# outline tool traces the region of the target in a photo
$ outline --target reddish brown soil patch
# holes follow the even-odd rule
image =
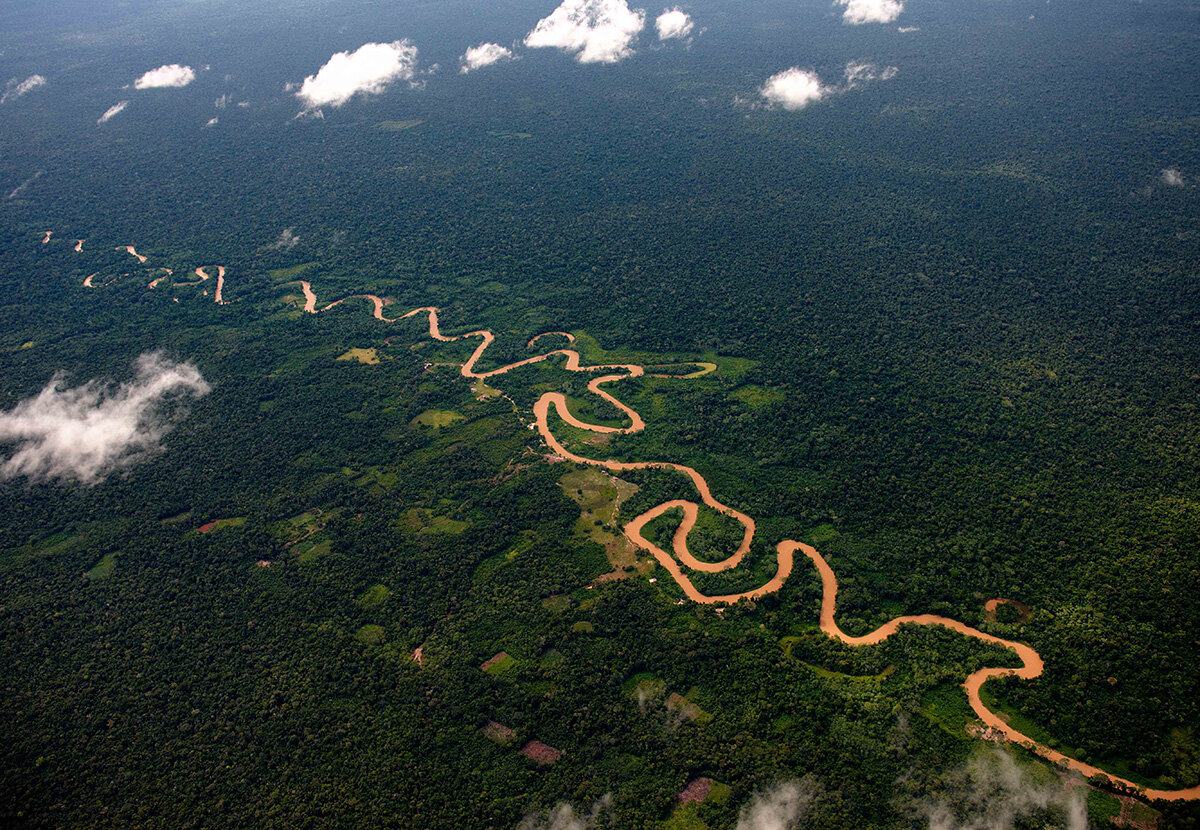
[[[269,560],[262,559],[264,560],[260,560],[255,564],[260,568],[271,568],[273,563]]]
[[[507,652],[502,651],[487,660],[480,666],[481,670],[486,671],[495,665],[508,658]]]
[[[681,804],[692,803],[701,803],[706,800],[714,783],[712,779],[705,777],[700,777],[693,780],[687,785],[685,789],[678,794],[677,799]]]
[[[561,751],[536,740],[531,740],[523,747],[521,751],[523,755],[541,765],[546,765],[554,763],[561,757],[562,753]]]
[[[197,530],[201,533],[208,533],[217,528],[219,521],[214,521],[201,525]]]

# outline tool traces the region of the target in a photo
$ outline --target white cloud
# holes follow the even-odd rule
[[[674,38],[685,39],[690,35],[694,28],[694,22],[691,16],[678,7],[666,10],[656,18],[655,25],[660,41]]]
[[[562,4],[548,16],[539,21],[535,27],[525,38],[524,45],[534,48],[551,47],[573,52],[580,63],[615,63],[633,54],[632,43],[645,24],[645,11],[641,9],[630,9],[626,0],[563,0]]]
[[[846,88],[851,89],[868,82],[889,80],[898,74],[898,68],[893,66],[882,67],[868,62],[849,61],[844,69]]]
[[[191,67],[177,64],[168,64],[146,72],[134,82],[134,87],[139,90],[152,88],[183,87],[191,83],[196,77],[196,73]]]
[[[265,248],[269,250],[285,250],[290,251],[296,247],[300,242],[300,237],[294,234],[292,226],[282,230],[275,242]]]
[[[11,98],[14,99],[22,96],[30,91],[46,84],[47,80],[42,76],[35,73],[19,83],[15,79],[7,84],[5,92],[0,97],[0,104],[2,104]]]
[[[306,77],[296,95],[311,109],[326,105],[340,107],[357,94],[378,94],[383,92],[390,83],[396,80],[413,80],[418,53],[417,47],[406,39],[387,43],[366,43],[353,52],[336,52],[318,71],[316,75]]]
[[[602,826],[610,826],[612,805],[612,794],[605,794],[593,804],[587,813],[577,812],[571,804],[562,801],[546,814],[533,813],[525,816],[517,826],[517,830],[594,830]]]
[[[798,110],[827,97],[855,89],[869,82],[889,80],[900,71],[895,66],[883,66],[861,61],[850,61],[844,66],[844,84],[832,86],[824,84],[815,72],[793,67],[771,76],[760,89],[759,93],[769,106],[779,106],[788,110]]]
[[[807,811],[812,800],[819,787],[810,777],[797,781],[783,782],[764,792],[756,793],[740,813],[736,830],[792,830]]]
[[[460,70],[462,74],[503,61],[513,59],[513,54],[511,50],[496,43],[483,43],[477,46],[468,48],[461,59]]]
[[[900,26],[897,31],[901,33],[912,33],[920,31],[920,26]]]
[[[74,388],[63,388],[64,377],[58,373],[37,396],[24,400],[8,412],[0,413],[0,442],[18,444],[15,454],[0,466],[0,480],[26,475],[30,480],[74,479],[86,484],[94,484],[113,470],[130,465],[154,452],[170,424],[162,403],[189,395],[204,395],[211,389],[194,365],[174,363],[157,353],[146,353],[136,360],[136,378],[115,387],[94,380]]]
[[[1181,171],[1173,168],[1169,168],[1161,170],[1161,178],[1163,183],[1169,186],[1180,187],[1185,186],[1185,180]]]
[[[948,774],[937,797],[917,805],[927,818],[929,830],[1013,830],[1017,827],[1031,826],[1027,819],[1037,819],[1048,812],[1056,816],[1053,825],[1068,830],[1087,830],[1086,786],[1066,788],[1058,777],[1040,783],[1031,772],[1018,766],[1011,756],[998,748],[975,755],[964,767]],[[1065,818],[1065,825],[1057,823]]]
[[[102,114],[97,121],[97,124],[102,124],[107,122],[125,109],[128,105],[130,101],[121,101],[111,107]]]
[[[793,67],[770,77],[760,89],[760,95],[771,104],[780,106],[789,110],[797,110],[819,100],[832,92],[831,88],[823,86],[817,73]]]
[[[213,117],[206,122],[205,127],[211,127],[215,126],[219,124],[219,117]]]
[[[903,0],[835,0],[836,4],[846,7],[843,13],[843,22],[848,24],[857,25],[868,23],[890,23],[895,21],[904,9]]]

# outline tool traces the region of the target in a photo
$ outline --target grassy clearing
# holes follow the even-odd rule
[[[439,429],[450,426],[457,421],[466,419],[460,413],[450,410],[442,410],[430,409],[421,413],[412,420],[412,425],[424,426]]]
[[[700,724],[705,724],[711,721],[713,716],[705,711],[690,698],[696,691],[692,690],[686,697],[677,693],[671,693],[667,698],[665,706],[668,711],[677,712],[690,721]]]
[[[710,826],[700,818],[698,805],[691,803],[681,805],[675,809],[671,815],[662,825],[663,830],[710,830]]]
[[[781,390],[774,389],[748,384],[740,387],[732,392],[732,396],[740,401],[751,409],[757,409],[783,400],[785,396]]]
[[[527,140],[532,138],[534,134],[527,132],[505,131],[488,130],[488,135],[496,138],[510,140]]]
[[[368,624],[359,628],[355,635],[355,639],[364,644],[378,644],[382,642],[384,638],[384,630],[382,626],[373,624]]]
[[[269,271],[267,275],[274,282],[288,282],[302,278],[306,273],[319,266],[320,262],[315,261],[284,268]]]
[[[202,525],[196,531],[206,534],[219,530],[244,526],[247,520],[246,517],[234,517],[232,518],[215,520]]]
[[[117,553],[108,553],[92,568],[84,574],[89,581],[94,582],[102,581],[108,579],[111,575],[115,567]]]
[[[481,665],[481,669],[485,672],[495,677],[498,677],[512,670],[516,667],[517,661],[510,655],[503,651],[498,653]]]
[[[400,132],[409,130],[418,126],[425,122],[423,119],[411,119],[409,120],[386,120],[381,122],[376,125],[376,129],[389,132]]]
[[[947,683],[932,688],[922,696],[919,711],[949,734],[960,738],[966,735],[966,726],[976,720],[962,687],[955,683]]]
[[[487,385],[482,378],[478,378],[471,386],[472,393],[479,399],[486,399],[500,396],[503,392]]]
[[[451,518],[447,516],[433,514],[430,510],[419,508],[410,508],[405,514],[401,522],[403,528],[411,532],[420,533],[456,535],[463,533],[469,526],[469,522]]]
[[[375,348],[351,348],[345,353],[336,358],[337,361],[348,361],[357,360],[360,364],[371,365],[377,365],[380,361]]]
[[[560,479],[559,484],[567,495],[580,506],[581,512],[574,528],[575,538],[593,542],[603,547],[613,571],[600,577],[603,581],[618,579],[638,573],[648,573],[653,567],[651,560],[639,561],[635,547],[619,532],[617,519],[620,505],[639,490],[637,486],[593,468],[589,467],[569,472]]]
[[[355,604],[361,609],[365,610],[369,610],[377,608],[383,604],[391,595],[391,591],[385,586],[381,584],[377,584],[372,586],[355,600]]]

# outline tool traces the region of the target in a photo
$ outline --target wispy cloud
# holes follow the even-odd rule
[[[943,793],[919,803],[918,810],[927,818],[929,830],[1009,830],[1032,825],[1027,820],[1053,814],[1056,826],[1064,820],[1067,830],[1087,830],[1086,787],[1064,788],[1062,780],[1057,776],[1041,783],[1028,771],[1019,767],[1009,754],[998,748],[976,754],[963,768],[951,772],[943,783]]]
[[[34,74],[24,80],[19,82],[14,79],[7,84],[4,92],[0,96],[0,105],[11,99],[16,99],[37,88],[46,85],[47,81],[44,77],[38,74]]]
[[[0,480],[21,476],[37,481],[57,479],[93,484],[114,470],[128,466],[154,452],[172,420],[162,404],[190,395],[206,395],[210,388],[194,365],[175,363],[157,353],[146,353],[137,359],[135,379],[114,387],[94,380],[73,388],[64,388],[64,376],[58,373],[37,396],[24,400],[8,412],[0,413],[0,443],[17,444],[16,452],[0,468]]]
[[[797,67],[792,67],[770,77],[759,90],[760,97],[765,100],[768,106],[776,106],[789,110],[798,110],[830,96],[856,89],[870,82],[890,80],[899,72],[898,68],[893,66],[883,66],[861,61],[850,61],[845,66],[843,83],[839,85],[826,85],[815,72]]]
[[[562,4],[548,16],[540,20],[524,41],[526,46],[534,48],[557,48],[574,53],[579,63],[615,63],[633,54],[632,44],[645,24],[645,10],[631,9],[625,0],[563,0]]]
[[[656,18],[655,23],[656,31],[661,42],[670,39],[687,39],[694,29],[694,22],[690,15],[677,6],[665,11]]]
[[[890,80],[898,74],[898,68],[894,66],[880,66],[869,62],[851,61],[846,64],[844,72],[846,89],[852,89],[869,82]]]
[[[904,10],[903,0],[835,0],[836,4],[844,7],[843,22],[853,25],[859,25],[867,23],[890,23],[895,21]]]
[[[267,246],[264,250],[285,250],[290,251],[296,247],[300,242],[300,237],[294,234],[292,226],[281,231],[275,242]]]
[[[178,64],[167,64],[147,72],[134,81],[134,87],[139,90],[154,88],[177,88],[187,86],[195,79],[196,73],[191,67]]]
[[[6,199],[13,199],[19,196],[27,190],[31,184],[32,184],[44,174],[45,170],[38,170],[28,179],[23,182],[15,188],[7,195]]]
[[[1161,171],[1161,180],[1166,185],[1176,187],[1181,187],[1185,185],[1185,178],[1180,170],[1173,168],[1168,168]]]
[[[792,830],[807,812],[814,797],[820,790],[819,784],[810,776],[800,780],[783,782],[762,792],[756,793],[740,813],[736,830]]]
[[[128,105],[130,101],[122,101],[107,109],[98,119],[96,124],[103,124],[105,123],[123,111]]]
[[[468,48],[461,58],[460,67],[460,73],[464,74],[477,69],[495,64],[502,61],[512,60],[514,56],[512,50],[495,43],[482,43],[477,46]]]
[[[601,826],[609,826],[609,822],[600,823],[611,814],[612,800],[611,794],[607,794],[594,803],[587,813],[577,812],[571,804],[562,802],[547,813],[526,815],[517,826],[517,830],[593,830]]]
[[[306,77],[296,95],[311,110],[325,105],[340,107],[357,94],[380,94],[395,80],[411,81],[414,77],[419,49],[410,41],[406,39],[387,43],[366,43],[353,52],[336,52],[314,75]]]

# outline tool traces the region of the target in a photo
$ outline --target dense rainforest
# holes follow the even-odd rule
[[[477,342],[432,339],[425,316],[384,323],[361,298],[309,315],[301,280],[326,304],[365,293],[387,298],[389,313],[436,305],[445,333],[495,332],[480,366],[495,368],[563,345],[534,335],[568,331],[585,362],[716,369],[624,380],[610,391],[647,419],[645,431],[598,438],[554,422],[572,450],[588,457],[689,464],[724,503],[754,518],[758,531],[743,569],[696,578],[709,594],[748,590],[773,576],[775,544],[789,538],[815,545],[839,576],[838,623],[861,635],[902,614],[937,613],[1038,650],[1044,674],[989,682],[985,699],[1032,739],[1150,788],[1200,785],[1200,255],[1197,10],[1192,3],[913,5],[897,27],[849,27],[823,5],[692,3],[703,30],[688,47],[649,45],[617,65],[584,65],[545,49],[486,71],[456,75],[456,54],[481,39],[518,40],[553,3],[508,4],[288,5],[290,18],[238,7],[229,33],[214,9],[145,2],[133,12],[18,4],[0,56],[5,78],[45,68],[47,85],[0,105],[0,410],[9,412],[51,383],[127,382],[145,352],[196,366],[211,391],[175,404],[157,446],[96,482],[6,475],[0,497],[0,821],[14,827],[517,827],[564,805],[618,827],[743,827],[755,800],[789,782],[804,793],[804,828],[924,828],[948,798],[964,827],[973,808],[963,770],[1013,763],[1039,792],[1063,788],[1050,766],[1014,746],[993,757],[959,684],[979,667],[1016,665],[1012,653],[939,629],[909,627],[880,645],[851,649],[820,632],[821,580],[803,559],[778,593],[722,609],[692,603],[653,558],[620,542],[623,523],[665,500],[696,497],[687,479],[662,469],[611,475],[552,457],[531,421],[534,401],[555,390],[588,422],[622,426],[625,417],[556,358],[474,383],[458,374]],[[285,86],[313,73],[333,51],[410,36],[422,47],[422,79],[305,119]],[[789,112],[754,99],[767,75],[796,64],[835,78],[849,60],[899,67],[895,77]],[[1123,812],[1170,828],[1197,826],[1195,803],[1123,803],[1101,785],[1081,795],[1097,828]],[[119,88],[166,58],[212,67],[184,89],[138,91]],[[717,559],[737,545],[741,528],[706,510],[689,544]],[[1070,826],[1056,794],[1014,827]],[[222,304],[190,273],[225,268]],[[648,529],[666,547],[681,518],[671,512]],[[122,97],[130,107],[100,126],[96,117]]]

